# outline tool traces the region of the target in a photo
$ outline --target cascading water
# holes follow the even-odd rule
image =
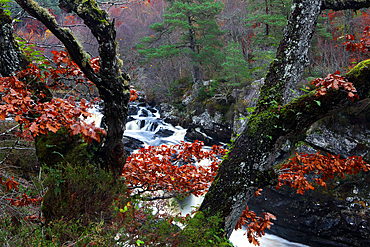
[[[138,140],[144,146],[153,146],[165,144],[166,145],[175,145],[183,141],[187,130],[179,126],[174,127],[170,124],[166,123],[161,119],[158,111],[154,108],[139,106],[136,104],[130,104],[130,115],[126,125],[124,136]],[[260,240],[261,247],[303,247],[308,245],[299,244],[291,242],[271,234],[267,234],[262,238]],[[185,215],[191,211],[195,207],[200,205],[203,200],[203,197],[196,197],[192,195],[180,202],[180,206],[182,207],[182,214]],[[246,230],[239,230],[233,232],[230,239],[234,246],[242,247],[255,246],[247,242],[247,237],[243,236]],[[101,119],[101,115],[97,109],[93,109],[91,112],[95,115],[87,120],[89,122],[95,121],[95,124],[100,125]]]

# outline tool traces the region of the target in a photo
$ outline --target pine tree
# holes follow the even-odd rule
[[[226,57],[226,61],[222,64],[223,70],[224,73],[227,79],[229,79],[229,84],[233,86],[237,86],[243,84],[244,81],[245,83],[248,77],[249,79],[249,74],[248,65],[243,56],[243,55],[240,44],[237,42],[228,42],[227,46],[225,49]]]
[[[149,27],[157,33],[153,36],[144,38],[138,46],[139,53],[144,55],[148,61],[156,58],[165,59],[177,59],[182,56],[190,57],[192,65],[192,73],[195,91],[200,88],[202,80],[202,68],[213,68],[221,63],[223,57],[220,50],[222,46],[220,39],[223,33],[216,22],[216,18],[223,8],[223,3],[210,0],[176,0],[170,2],[163,17],[163,22],[154,24]]]
[[[280,39],[282,38],[283,30],[286,24],[290,7],[292,4],[292,0],[284,0],[280,1],[272,0],[248,0],[248,10],[250,11],[245,20],[247,24],[246,27],[252,28],[254,37],[252,39],[252,49],[250,52],[252,56],[253,65],[254,65],[251,71],[255,77],[259,78],[265,76],[269,63],[274,59],[277,45]]]

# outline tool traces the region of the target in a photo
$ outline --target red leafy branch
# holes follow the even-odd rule
[[[243,211],[241,216],[235,227],[235,229],[241,229],[243,225],[247,225],[247,232],[246,232],[249,242],[259,246],[260,244],[258,240],[258,238],[262,237],[266,233],[264,232],[265,228],[270,229],[273,224],[270,220],[276,220],[276,218],[273,214],[266,212],[261,214],[261,216],[257,216],[255,212],[249,210],[248,205],[246,209],[246,210]]]
[[[79,83],[83,83],[87,85],[92,88],[94,84],[90,81],[87,78],[74,61],[70,57],[68,53],[64,51],[52,51],[53,57],[53,61],[56,66],[55,68],[51,67],[49,70],[44,72],[46,77],[49,77],[55,82],[51,85],[53,89],[62,88],[66,88],[63,83],[59,80],[62,77],[71,78],[75,78],[77,84]],[[99,57],[95,57],[90,60],[90,64],[96,73],[98,73],[100,68],[99,63]]]
[[[346,42],[343,43],[344,46],[346,46],[346,50],[349,51],[355,52],[356,51],[360,51],[365,53],[370,51],[370,39],[369,41],[370,35],[370,26],[366,26],[363,31],[362,37],[360,41],[359,42],[355,42],[355,38],[354,35],[348,35],[350,34],[345,35]]]
[[[342,88],[347,91],[348,91],[348,99],[350,99],[354,102],[354,98],[360,98],[355,94],[357,91],[351,82],[348,82],[344,77],[340,76],[340,72],[338,71],[337,71],[333,74],[328,74],[326,78],[322,79],[323,78],[316,78],[311,84],[316,86],[317,87],[315,96],[322,96],[326,95],[328,89],[333,88],[331,89],[339,90],[337,89]]]
[[[137,92],[132,85],[131,87],[130,85],[130,95],[131,93],[130,98],[130,102],[135,101],[138,97]]]
[[[11,199],[7,198],[6,200],[10,201],[11,206],[22,207],[33,205],[38,206],[36,205],[40,205],[43,199],[42,197],[32,198],[28,197],[28,195],[24,193],[20,198],[19,196],[15,199]]]
[[[87,110],[92,107],[92,103],[87,103],[84,99],[77,103],[72,96],[67,99],[54,98],[49,102],[41,102],[45,95],[41,92],[35,93],[31,88],[29,84],[22,81],[25,78],[36,80],[40,82],[46,82],[50,79],[54,81],[50,86],[55,89],[64,87],[58,80],[61,76],[75,79],[77,83],[85,81],[91,88],[93,85],[84,75],[77,65],[73,62],[65,51],[58,52],[53,50],[53,61],[57,64],[55,68],[51,67],[49,62],[44,62],[42,69],[34,64],[30,64],[28,68],[18,72],[15,76],[7,77],[0,77],[0,92],[2,96],[0,103],[0,119],[4,121],[7,116],[12,116],[19,123],[24,126],[23,137],[37,136],[39,134],[46,134],[50,131],[55,133],[63,126],[70,130],[71,135],[81,134],[84,139],[88,141],[95,140],[100,141],[100,134],[107,133],[102,129],[96,127],[93,123],[87,124],[79,119],[85,119],[91,115]],[[99,70],[99,58],[93,58],[89,62],[97,74]],[[136,100],[138,96],[135,89],[131,88],[131,101]],[[38,100],[32,95],[37,94]],[[50,87],[45,85],[46,88]]]
[[[19,183],[15,181],[13,176],[10,178],[6,178],[6,180],[7,181],[3,182],[3,178],[0,173],[0,184],[4,185],[6,189],[6,191],[8,191],[12,189],[13,188],[17,191],[18,191],[18,187],[16,187],[20,184]]]
[[[127,161],[122,174],[126,179],[129,189],[139,188],[143,191],[158,191],[160,190],[176,194],[179,193],[191,193],[197,196],[205,193],[216,174],[220,160],[220,156],[225,155],[225,150],[219,146],[214,145],[209,151],[202,150],[203,142],[196,141],[192,143],[181,142],[181,144],[170,146],[163,145],[155,147],[151,146],[142,149],[128,157]],[[196,165],[195,163],[205,159],[211,160],[209,166]]]
[[[318,184],[326,187],[325,181],[329,179],[333,179],[336,175],[343,179],[346,174],[356,174],[363,170],[363,171],[367,171],[370,169],[370,165],[363,161],[361,157],[352,156],[341,160],[339,155],[335,156],[328,153],[326,157],[319,152],[315,154],[296,154],[296,156],[290,159],[289,163],[283,165],[280,169],[279,184],[277,185],[277,189],[283,185],[287,185],[293,188],[297,189],[297,193],[303,195],[306,190],[314,190],[314,188],[308,181],[306,175],[312,172],[318,177],[313,180]]]
[[[11,206],[20,207],[24,207],[34,205],[34,206],[38,206],[42,203],[43,198],[39,196],[35,198],[32,198],[27,195],[25,193],[21,196],[16,197],[16,199],[10,198],[4,198],[9,201]],[[10,178],[5,178],[0,171],[0,184],[4,185],[7,192],[13,189],[17,191],[18,191],[18,187],[19,183],[15,181],[13,176]],[[26,216],[25,219],[27,221],[35,221],[40,219],[40,217],[36,214],[34,215]],[[3,181],[4,177],[6,180],[4,183]]]
[[[33,136],[37,136],[39,134],[46,134],[50,131],[55,133],[60,129],[62,125],[70,129],[73,135],[81,133],[84,138],[89,141],[93,139],[100,141],[100,137],[99,132],[105,134],[104,130],[96,127],[92,124],[87,124],[79,120],[80,117],[86,118],[91,115],[87,110],[92,106],[83,99],[79,102],[79,106],[74,100],[72,96],[65,100],[57,98],[52,99],[50,102],[37,102],[33,100],[31,91],[27,90],[27,86],[15,76],[10,77],[0,78],[0,90],[3,94],[0,107],[0,119],[3,120],[9,115],[14,116],[15,120],[16,121],[24,126],[25,130],[22,135],[25,137],[30,134]]]

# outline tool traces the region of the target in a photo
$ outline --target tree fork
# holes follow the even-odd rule
[[[104,100],[104,122],[107,129],[107,135],[103,140],[97,153],[101,164],[110,168],[118,178],[126,161],[126,152],[123,145],[122,140],[128,114],[128,104],[130,96],[129,76],[121,74],[120,67],[122,62],[118,57],[117,52],[116,33],[114,25],[114,21],[110,21],[108,14],[106,11],[100,9],[98,5],[94,0],[86,1],[61,0],[59,6],[63,9],[69,12],[73,11],[86,22],[85,23],[97,40],[99,44],[99,60],[100,70],[96,74],[89,63],[90,57],[84,51],[69,29],[60,28],[55,19],[46,9],[40,7],[32,0],[16,0],[17,3],[31,15],[41,21],[65,46],[69,54],[84,73],[88,79],[92,81],[98,88],[100,97]]]

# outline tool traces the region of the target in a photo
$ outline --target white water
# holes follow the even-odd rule
[[[169,145],[175,145],[183,141],[187,130],[179,126],[175,127],[161,120],[158,112],[153,113],[145,108],[140,106],[137,115],[130,115],[134,119],[126,124],[125,135],[142,141],[147,146],[152,146],[164,144]],[[271,234],[267,234],[260,239],[260,247],[306,247],[307,245],[292,242]],[[182,214],[185,215],[195,208],[200,205],[203,200],[203,197],[196,197],[192,195],[181,202],[180,205],[182,208]],[[247,237],[243,235],[246,230],[237,230],[232,233],[230,240],[235,247],[244,247],[255,246],[249,243]],[[101,119],[101,115],[95,107],[91,112],[97,115],[90,118],[95,121],[96,125],[100,125]],[[165,130],[170,130],[174,132],[170,137],[157,137],[156,132]],[[144,112],[147,117],[141,116]]]

